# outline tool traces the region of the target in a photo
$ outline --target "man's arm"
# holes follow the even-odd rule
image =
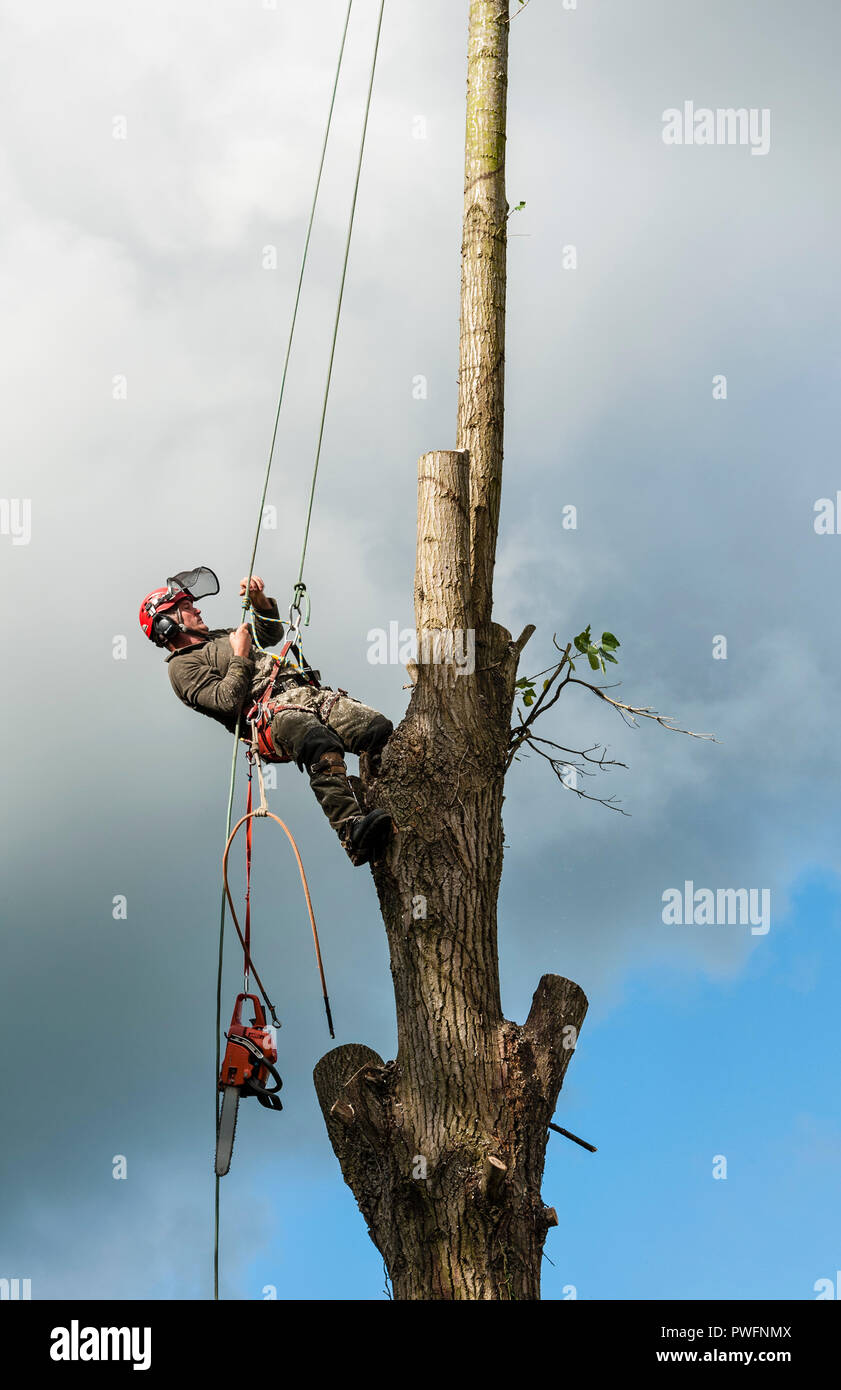
[[[226,675],[220,678],[202,656],[203,648],[199,648],[195,654],[184,652],[168,664],[171,685],[182,702],[203,712],[225,719],[235,719],[244,700],[249,693],[254,665],[250,652],[250,635],[244,626],[233,631],[229,637],[233,651]]]
[[[284,625],[280,618],[276,599],[266,596],[264,581],[260,576],[252,576],[249,592],[254,620],[254,632],[257,643],[262,647],[270,647],[275,645],[281,640],[284,630]],[[240,595],[244,597],[246,578],[240,581]]]
[[[260,610],[253,607],[254,623],[254,630],[257,643],[262,647],[269,647],[274,646],[281,640],[284,630],[284,623],[280,621],[278,606],[274,598],[265,599],[266,607]]]

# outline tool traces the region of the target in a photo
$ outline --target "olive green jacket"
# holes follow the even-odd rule
[[[231,732],[235,732],[239,711],[246,701],[250,704],[262,694],[273,674],[276,663],[272,657],[253,648],[250,657],[241,657],[234,654],[229,639],[232,628],[211,630],[197,643],[172,653],[166,658],[172,687],[182,703],[220,722]],[[256,610],[252,610],[256,640],[263,647],[275,646],[283,637],[284,625],[281,621],[264,621]],[[271,610],[265,617],[279,619],[276,600],[270,598]],[[297,684],[301,679],[291,670],[289,679]]]

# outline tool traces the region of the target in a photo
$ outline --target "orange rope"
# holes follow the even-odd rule
[[[232,844],[242,825],[256,817],[269,817],[278,823],[286,834],[293,849],[298,866],[307,906],[313,937],[317,963],[327,1017],[330,1036],[335,1037],[315,918],[303,863],[295,840],[286,824],[275,813],[259,808],[241,817],[232,831],[226,845],[222,862],[224,888],[233,921],[244,951],[249,950],[239,924],[229,886],[227,871],[227,861]],[[250,963],[253,974],[275,1026],[279,1026],[274,1006],[269,999],[252,959]]]

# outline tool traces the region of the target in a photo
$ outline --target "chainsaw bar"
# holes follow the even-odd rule
[[[226,1176],[230,1168],[240,1094],[240,1088],[236,1086],[225,1086],[223,1095],[217,1139],[215,1166],[216,1177]]]

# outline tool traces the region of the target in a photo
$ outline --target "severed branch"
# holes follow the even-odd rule
[[[523,1027],[523,1033],[533,1045],[535,1062],[543,1094],[550,1108],[547,1120],[553,1114],[566,1071],[575,1049],[588,1006],[587,997],[577,984],[563,977],[547,974],[542,977],[534,994],[528,1017]]]
[[[507,1165],[497,1155],[489,1154],[485,1156],[482,1183],[484,1194],[489,1202],[499,1205],[508,1170]]]

